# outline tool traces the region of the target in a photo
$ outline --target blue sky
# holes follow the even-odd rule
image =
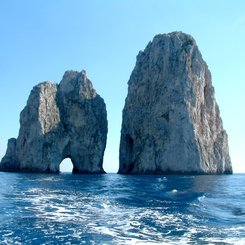
[[[1,0],[0,5],[0,110],[1,115],[0,124],[0,158],[5,154],[7,139],[13,137],[17,137],[19,128],[19,113],[24,108],[30,91],[37,83],[48,80],[59,83],[65,71],[71,69],[80,71],[85,69],[96,90],[104,99],[107,105],[109,128],[107,144],[104,160],[104,169],[109,172],[116,172],[118,168],[118,158],[120,134],[122,111],[127,91],[127,82],[136,60],[136,56],[156,34],[177,31],[182,31],[190,34],[195,38],[201,52],[211,71],[217,101],[219,105],[224,126],[229,137],[230,154],[235,172],[245,172],[245,161],[244,146],[245,132],[244,128],[245,116],[245,24],[245,1],[213,0],[198,1],[194,0],[133,0],[82,0],[27,0],[23,1],[15,0]]]

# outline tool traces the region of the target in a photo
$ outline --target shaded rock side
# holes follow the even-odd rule
[[[199,51],[195,41],[191,36],[180,32],[175,32],[169,34],[157,35],[147,46],[144,51],[138,54],[136,64],[128,82],[128,93],[123,111],[120,146],[120,160],[119,173],[146,174],[163,174],[167,173],[188,174],[212,174],[233,173],[229,153],[227,135],[223,128],[218,106],[215,100],[213,87],[211,81],[211,74]]]
[[[31,92],[26,105],[20,115],[20,128],[18,138],[9,140],[6,154],[1,161],[0,168],[3,171],[55,172],[59,172],[59,166],[63,159],[70,158],[73,164],[73,173],[103,173],[102,161],[106,144],[107,132],[107,116],[106,107],[104,101],[96,92],[93,88],[91,81],[87,77],[85,71],[80,72],[72,71],[66,71],[59,85],[49,82],[44,82],[34,87]]]

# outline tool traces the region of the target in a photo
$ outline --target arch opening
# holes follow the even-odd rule
[[[72,173],[73,169],[73,164],[70,158],[68,157],[66,158],[60,163],[59,168],[60,173]]]

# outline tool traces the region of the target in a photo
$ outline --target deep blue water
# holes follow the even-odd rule
[[[140,244],[144,243],[177,244],[245,244],[245,175],[203,176],[127,176],[114,174],[98,175],[44,174],[0,173],[0,244],[7,244]]]

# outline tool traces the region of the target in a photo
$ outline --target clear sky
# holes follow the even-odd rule
[[[1,115],[0,124],[0,158],[5,154],[7,139],[13,137],[17,137],[19,128],[19,113],[24,107],[31,89],[39,82],[50,80],[59,83],[65,71],[71,69],[80,71],[85,69],[96,90],[106,101],[109,125],[107,145],[104,158],[104,169],[108,172],[116,172],[118,168],[118,157],[122,111],[127,91],[127,82],[136,60],[136,56],[156,34],[177,31],[182,31],[192,35],[196,40],[200,50],[212,73],[212,79],[224,126],[229,136],[230,153],[233,165],[234,172],[245,172],[245,58],[245,0],[207,0],[203,1],[193,0],[68,0],[27,0],[23,1],[15,0],[0,0],[0,111]]]

